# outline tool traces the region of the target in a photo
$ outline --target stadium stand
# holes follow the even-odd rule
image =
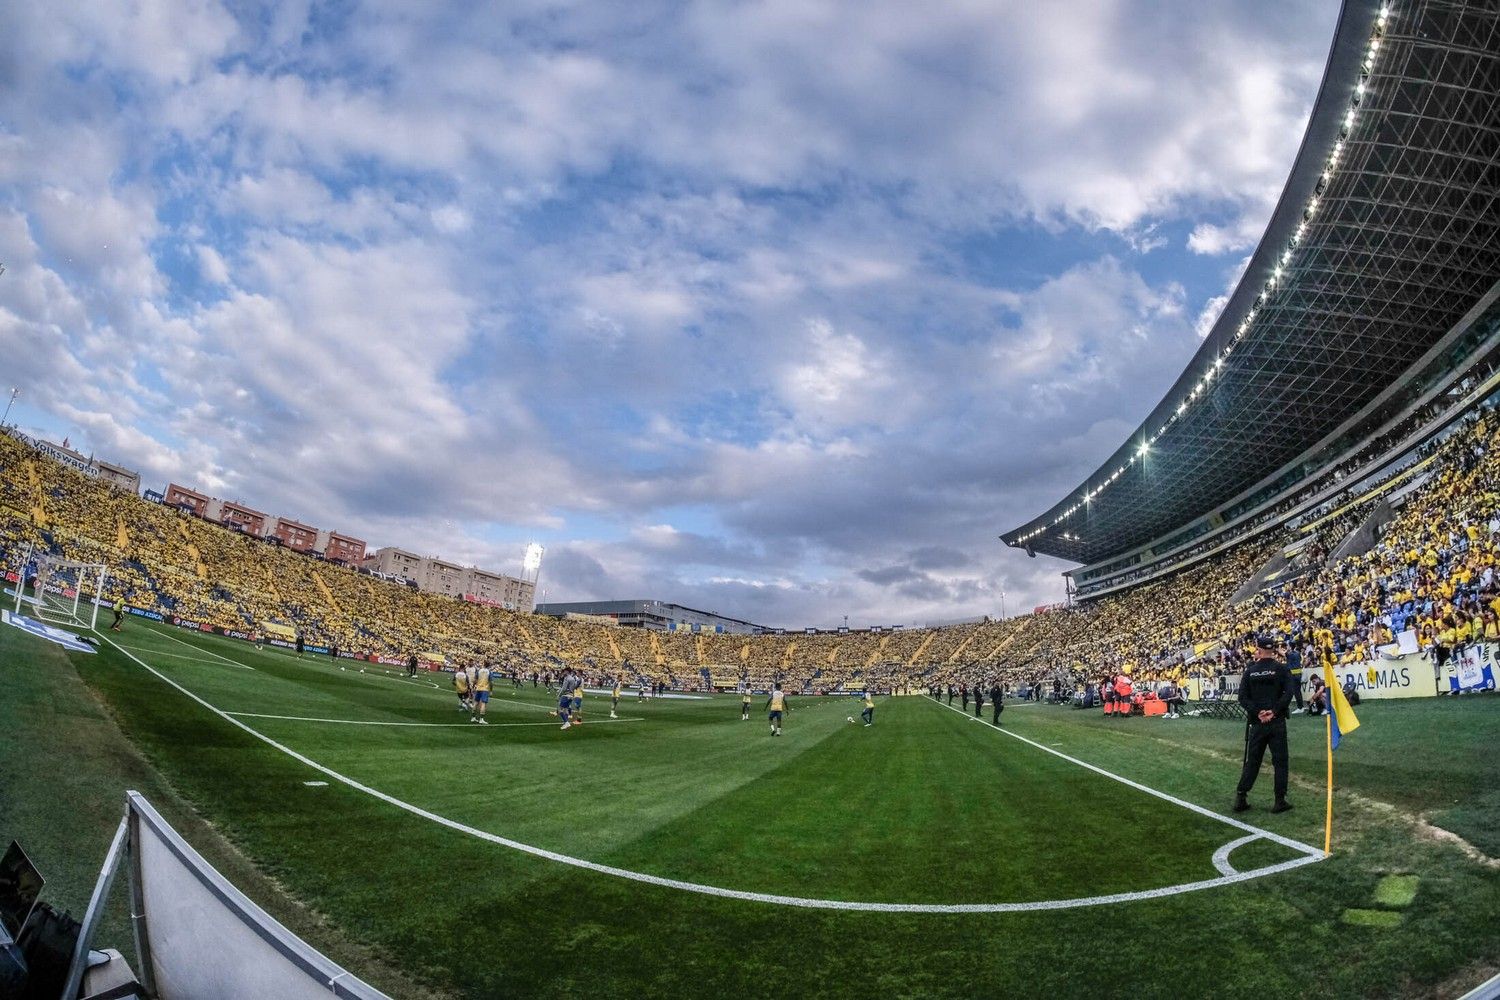
[[[1179,379],[1107,461],[1050,509],[1001,537],[1011,546],[1083,564],[1068,574],[1074,598],[1065,609],[936,629],[748,636],[657,633],[521,614],[425,593],[270,545],[92,480],[0,435],[0,554],[11,569],[26,547],[110,566],[109,593],[143,612],[279,642],[301,635],[310,649],[447,662],[484,658],[533,675],[572,665],[596,682],[613,673],[681,687],[787,684],[798,691],[860,686],[918,690],[1003,676],[1012,687],[1076,691],[1128,673],[1141,685],[1197,680],[1200,692],[1239,666],[1247,632],[1272,629],[1306,650],[1310,662],[1353,662],[1405,631],[1436,659],[1496,627],[1494,421],[1487,404],[1500,388],[1500,163],[1474,151],[1494,149],[1495,17],[1486,6],[1427,0],[1395,18],[1381,5],[1349,6],[1341,19],[1303,142],[1269,224],[1220,316]]]
[[[685,689],[768,687],[776,679],[796,690],[921,690],[1002,680],[1008,688],[1066,699],[1124,673],[1139,687],[1196,680],[1203,690],[1242,667],[1249,635],[1270,631],[1303,650],[1309,665],[1360,662],[1410,628],[1419,647],[1443,659],[1465,643],[1500,636],[1500,457],[1494,448],[1500,427],[1491,408],[1469,412],[1383,476],[1344,479],[1345,488],[1297,518],[1138,583],[1062,609],[936,628],[754,636],[657,632],[517,613],[426,593],[291,551],[107,486],[33,452],[20,442],[0,434],[0,558],[11,572],[28,543],[70,559],[104,562],[110,567],[106,596],[164,617],[285,643],[301,633],[310,649],[403,660],[412,653],[435,663],[488,659],[518,673],[544,675],[572,665],[595,683],[617,675]],[[1378,503],[1390,513],[1373,544],[1335,559],[1334,552]],[[1295,545],[1295,555],[1248,597],[1233,598],[1269,559]],[[1392,503],[1394,479],[1408,488]]]

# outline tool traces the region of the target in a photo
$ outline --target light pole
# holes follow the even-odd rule
[[[1003,621],[1006,617],[1005,599],[1006,595],[1003,585],[1000,590],[1001,618]]]
[[[0,427],[5,426],[8,415],[15,400],[20,392],[20,388],[12,388],[8,402],[3,416],[0,416]]]

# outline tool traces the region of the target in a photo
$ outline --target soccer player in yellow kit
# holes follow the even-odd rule
[[[746,686],[741,689],[742,702],[741,700],[742,721],[748,721],[750,716],[752,697],[750,687]]]
[[[488,663],[481,663],[476,670],[474,684],[473,701],[476,714],[471,716],[471,721],[481,725],[488,725],[485,716],[491,690],[492,672]]]
[[[780,683],[776,682],[767,703],[772,736],[778,736],[782,734],[782,722],[784,713],[787,709],[786,702],[786,697],[782,691]]]
[[[468,676],[465,667],[459,666],[454,670],[453,677],[454,689],[458,698],[460,711],[468,710],[470,706]]]
[[[610,718],[618,718],[617,713],[617,709],[621,694],[621,680],[617,675],[614,679],[611,693],[612,701],[610,714]]]
[[[864,691],[862,715],[865,727],[873,726],[873,713],[874,709],[873,692],[868,688]]]

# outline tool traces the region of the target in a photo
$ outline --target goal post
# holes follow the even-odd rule
[[[38,555],[23,564],[21,585],[17,591],[17,613],[20,613],[21,595],[27,564],[34,563],[36,614],[41,619],[52,620],[48,612],[60,613],[69,623],[90,629],[97,627],[99,605],[103,598],[108,569],[106,564],[65,559],[51,555]]]
[[[15,565],[16,581],[14,588],[14,604],[13,613],[21,615],[23,596],[27,580],[27,569],[31,562],[31,558],[34,547],[34,543],[28,542],[19,562]]]

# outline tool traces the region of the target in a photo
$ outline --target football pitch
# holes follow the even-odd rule
[[[1341,750],[1335,855],[1322,858],[1321,722],[1293,718],[1294,812],[1270,815],[1268,769],[1246,815],[1229,815],[1242,728],[1210,720],[1112,720],[1066,708],[1008,703],[1000,729],[925,697],[881,698],[868,728],[851,698],[794,698],[782,738],[771,737],[759,697],[743,723],[737,696],[622,700],[615,720],[605,695],[585,698],[583,725],[560,732],[545,688],[496,686],[486,728],[471,724],[443,676],[295,654],[131,620],[122,634],[101,632],[98,654],[74,653],[7,627],[0,636],[0,664],[11,710],[0,707],[0,762],[10,793],[0,800],[0,835],[20,838],[78,913],[128,787],[140,787],[197,846],[261,904],[359,975],[396,996],[698,996],[725,989],[771,995],[1302,995],[1314,981],[1327,996],[1456,995],[1493,972],[1500,957],[1500,797],[1494,748],[1500,740],[1500,704],[1489,698],[1361,705],[1362,729]]]

